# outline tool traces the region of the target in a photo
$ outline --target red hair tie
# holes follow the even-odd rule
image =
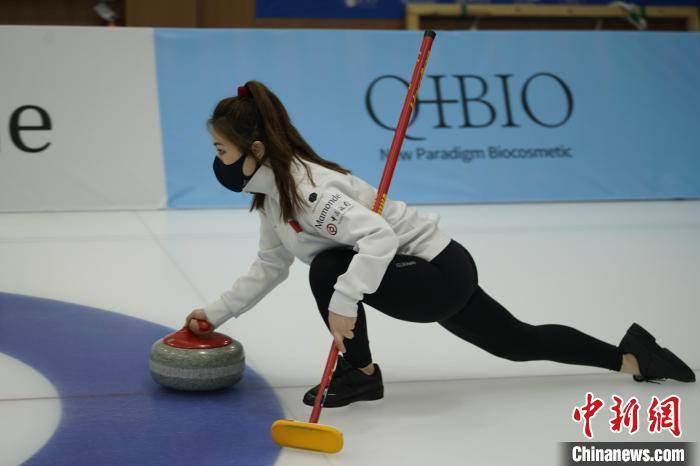
[[[239,97],[246,96],[250,96],[251,94],[249,90],[246,86],[239,86],[237,90],[237,94]]]

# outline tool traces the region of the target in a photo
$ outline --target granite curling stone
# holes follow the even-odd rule
[[[213,332],[205,336],[197,336],[186,325],[183,328],[157,341],[152,345],[149,361],[149,369],[152,377],[158,384],[172,389],[188,391],[202,391],[222,389],[232,386],[242,378],[245,366],[244,350],[241,343],[221,333]],[[210,324],[205,321],[198,321],[199,328],[205,332]]]

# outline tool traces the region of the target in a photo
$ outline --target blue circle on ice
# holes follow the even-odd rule
[[[150,322],[108,311],[75,304],[14,294],[0,293],[0,351],[22,361],[41,373],[55,385],[61,399],[62,413],[58,428],[49,441],[24,464],[31,465],[164,465],[274,465],[281,448],[271,440],[269,430],[273,421],[283,417],[283,411],[273,391],[261,377],[247,367],[242,380],[229,390],[200,393],[178,392],[160,387],[149,376],[148,361],[151,344],[174,330]]]

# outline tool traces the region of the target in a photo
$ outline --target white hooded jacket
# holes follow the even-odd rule
[[[362,179],[350,174],[343,174],[314,163],[303,161],[309,166],[315,185],[311,183],[301,162],[292,163],[290,168],[300,194],[307,203],[306,208],[297,213],[296,222],[284,223],[280,218],[279,194],[272,169],[262,164],[242,190],[246,192],[265,193],[264,212],[258,210],[260,217],[260,237],[257,257],[246,274],[238,278],[221,297],[204,308],[209,321],[217,326],[232,317],[237,317],[251,308],[274,288],[288,277],[289,269],[295,257],[309,265],[317,253],[327,249],[346,245],[358,253],[353,256],[346,272],[337,278],[328,309],[337,314],[352,317],[357,316],[357,304],[365,294],[371,294],[377,290],[391,260],[397,254],[413,255],[429,261],[439,254],[452,239],[437,227],[439,216],[423,214],[403,202],[387,199],[381,215],[371,210],[377,190]]]

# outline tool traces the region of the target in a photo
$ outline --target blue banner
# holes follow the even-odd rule
[[[457,203],[700,198],[700,159],[696,132],[700,117],[700,36],[694,33],[604,32],[438,32],[388,196],[411,203]],[[224,30],[155,29],[160,109],[169,207],[201,207],[248,206],[251,197],[233,193],[218,185],[211,168],[215,152],[204,124],[218,101],[252,78],[272,88],[286,106],[297,128],[321,156],[339,163],[377,187],[422,37],[419,31]]]

